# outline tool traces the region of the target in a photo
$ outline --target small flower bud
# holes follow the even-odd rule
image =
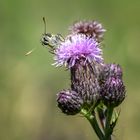
[[[113,77],[122,79],[122,69],[119,64],[104,64],[101,68],[101,72],[99,78],[99,83],[102,84],[110,77]]]
[[[68,115],[74,115],[80,112],[83,102],[79,95],[75,91],[69,90],[64,90],[59,93],[57,98],[58,106],[62,111],[64,113]]]
[[[102,89],[101,93],[103,102],[104,102],[104,104],[108,106],[108,105],[116,107],[114,106],[117,106],[124,100],[125,96],[125,87],[123,83],[122,79],[111,77],[109,78],[108,79],[103,86]]]
[[[73,24],[74,25],[70,27],[70,30],[72,34],[80,34],[78,33],[82,34],[86,34],[84,35],[88,36],[92,38],[95,38],[97,42],[101,42],[103,39],[104,32],[106,31],[102,26],[102,24],[96,21],[79,21],[81,22],[76,22]]]

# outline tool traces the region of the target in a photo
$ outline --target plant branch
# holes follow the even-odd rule
[[[85,110],[82,110],[81,113],[87,118],[95,132],[100,140],[104,140],[104,135],[99,126],[97,121],[96,117],[89,113]]]

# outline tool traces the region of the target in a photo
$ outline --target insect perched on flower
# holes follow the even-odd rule
[[[52,53],[54,53],[54,50],[61,45],[61,43],[65,41],[65,39],[63,38],[61,34],[58,34],[54,35],[50,33],[46,33],[46,24],[45,17],[43,17],[43,20],[45,29],[41,39],[41,42],[43,46],[49,46],[51,50],[49,51]],[[36,48],[35,48],[31,50],[26,53],[25,56],[27,56],[31,54]]]
[[[43,20],[45,28],[44,34],[42,35],[41,42],[43,46],[49,46],[53,51],[56,47],[60,46],[61,42],[65,41],[64,40],[64,39],[61,34],[58,34],[54,35],[50,33],[46,33],[46,22],[44,17],[43,16]]]

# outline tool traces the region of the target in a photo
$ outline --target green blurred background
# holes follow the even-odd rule
[[[4,0],[0,0],[0,140],[88,140],[97,139],[89,124],[84,118],[79,115],[75,116],[66,116],[56,107],[56,93],[61,90],[70,87],[69,72],[62,68],[56,68],[51,65],[53,62],[53,56],[49,53],[47,49],[42,47],[40,43],[40,38],[44,30],[44,27],[42,17],[45,16],[47,21],[47,32],[60,33],[64,36],[68,34],[68,27],[76,20],[91,19],[95,19],[102,23],[107,30],[104,41],[104,55],[106,62],[115,62],[121,64],[124,71],[124,79],[127,90],[127,96],[120,108],[121,112],[120,118],[114,133],[114,138],[117,140],[140,140],[140,112],[138,107],[140,106],[140,55],[140,1],[138,0],[81,0]],[[24,54],[33,48],[37,48],[36,51],[27,57]]]

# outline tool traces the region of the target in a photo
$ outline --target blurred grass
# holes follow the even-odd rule
[[[48,53],[47,49],[43,48],[40,43],[40,38],[43,32],[44,28],[42,17],[45,16],[47,20],[47,31],[54,33],[61,33],[65,36],[68,32],[68,26],[72,24],[75,20],[86,19],[95,19],[102,23],[107,30],[104,43],[104,55],[106,62],[114,62],[119,63],[122,65],[124,72],[124,78],[127,89],[127,97],[121,107],[121,115],[114,136],[117,140],[140,140],[140,113],[138,108],[140,104],[140,78],[139,74],[140,70],[140,46],[139,48],[140,40],[139,38],[140,34],[140,7],[140,0],[119,0],[115,1],[91,0],[73,0],[69,1],[63,0],[35,0],[37,1],[29,0],[20,1],[16,0],[1,0],[0,3],[0,140],[55,140],[53,139],[61,140],[65,139],[69,140],[73,139],[90,140],[97,137],[93,133],[87,121],[79,116],[72,117],[68,117],[61,113],[59,109],[56,106],[56,93],[60,90],[69,87],[69,73],[61,68],[57,69],[50,65],[53,63],[52,55]],[[25,58],[25,52],[37,46],[36,52]]]

